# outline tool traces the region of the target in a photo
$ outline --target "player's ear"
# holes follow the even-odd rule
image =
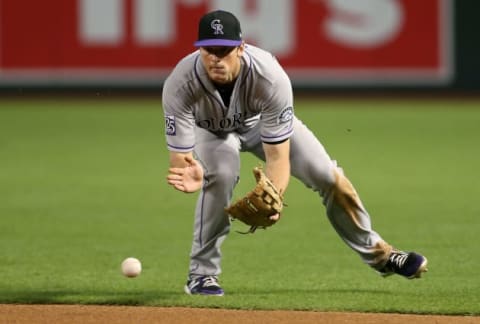
[[[243,42],[238,46],[237,51],[237,56],[239,57],[243,56],[244,51],[245,47],[245,42]]]

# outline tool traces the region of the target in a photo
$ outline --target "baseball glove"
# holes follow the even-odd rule
[[[254,189],[248,193],[242,198],[233,203],[224,209],[232,218],[232,220],[238,219],[244,223],[250,226],[250,230],[241,234],[254,233],[257,228],[262,228],[264,229],[271,226],[277,222],[268,218],[271,216],[281,212],[284,205],[282,195],[264,173],[261,167],[256,167],[252,170],[256,180],[256,185]]]

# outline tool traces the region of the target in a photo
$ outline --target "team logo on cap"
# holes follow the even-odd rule
[[[223,26],[220,21],[220,19],[213,19],[211,23],[211,27],[214,31],[214,35],[223,35]]]

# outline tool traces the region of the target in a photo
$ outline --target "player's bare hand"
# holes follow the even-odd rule
[[[199,163],[194,159],[186,155],[185,160],[187,167],[179,167],[169,168],[169,173],[167,177],[167,182],[171,185],[176,189],[180,191],[188,193],[192,193],[198,190],[202,187],[203,181],[203,169]]]

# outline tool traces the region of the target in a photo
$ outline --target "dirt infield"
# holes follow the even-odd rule
[[[480,323],[480,317],[456,316],[439,316],[392,314],[376,314],[354,313],[323,312],[285,311],[257,311],[185,308],[172,308],[136,306],[94,306],[72,305],[0,305],[0,323],[18,324],[29,323],[83,324],[96,323],[162,323],[175,324],[194,323],[198,324],[209,323],[247,324],[252,323],[273,324],[300,323],[304,324],[317,323],[370,323],[374,324],[379,323],[399,324],[410,323],[428,324],[432,323],[441,324],[453,323],[457,324]]]

